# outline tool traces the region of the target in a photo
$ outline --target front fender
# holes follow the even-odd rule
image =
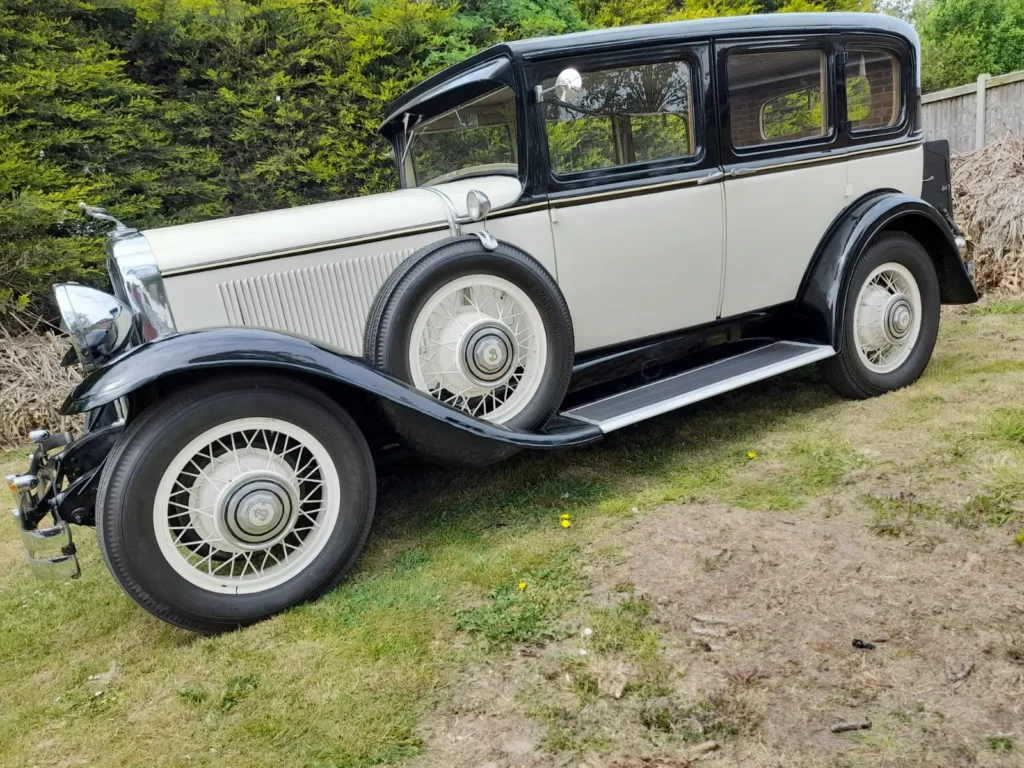
[[[517,431],[469,416],[370,366],[363,359],[338,352],[309,339],[269,330],[242,328],[214,328],[164,337],[136,347],[103,368],[93,372],[68,396],[61,411],[66,414],[82,413],[107,404],[170,376],[199,371],[259,370],[298,374],[353,390],[357,390],[404,408],[416,432],[424,433],[416,448],[427,453],[441,442],[449,445],[451,455],[438,457],[458,463],[486,464],[510,454],[496,446],[550,448],[580,445],[598,440],[602,434],[596,426],[558,418],[544,430],[533,432]]]
[[[883,231],[904,231],[918,239],[933,259],[939,279],[941,302],[951,304],[962,304],[976,301],[978,296],[956,243],[955,235],[944,216],[926,201],[910,195],[889,191],[879,191],[854,202],[832,224],[819,246],[804,277],[797,298],[797,306],[812,317],[817,328],[815,335],[840,349],[849,277],[859,257]]]

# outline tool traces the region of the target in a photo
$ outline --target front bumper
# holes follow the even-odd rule
[[[18,506],[13,513],[32,573],[39,578],[54,580],[76,579],[81,572],[69,525],[56,514],[52,504],[56,477],[56,458],[50,456],[50,451],[70,445],[74,438],[69,432],[52,435],[42,430],[31,434],[36,447],[30,458],[28,472],[22,475],[8,475],[7,480],[10,488],[15,494]],[[46,528],[38,525],[48,513],[53,517],[55,525]]]
[[[90,525],[94,523],[96,491],[103,463],[123,429],[123,423],[116,423],[93,431],[76,440],[71,433],[51,434],[42,429],[31,435],[36,447],[30,457],[26,474],[8,476],[7,480],[18,501],[13,513],[32,573],[39,578],[58,580],[77,579],[81,571],[69,524]],[[53,526],[41,525],[47,517],[52,518]]]

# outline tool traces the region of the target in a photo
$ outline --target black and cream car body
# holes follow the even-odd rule
[[[840,394],[861,399],[909,385],[921,375],[933,351],[941,303],[969,303],[977,297],[953,215],[947,146],[924,143],[920,112],[919,41],[911,26],[889,17],[863,14],[783,14],[620,28],[498,45],[430,78],[395,103],[380,130],[392,142],[402,187],[392,193],[141,232],[116,224],[107,251],[114,296],[73,284],[55,288],[79,361],[90,373],[64,404],[64,412],[89,414],[85,435],[34,433],[38,447],[26,474],[9,479],[19,498],[18,520],[35,570],[62,576],[79,572],[68,524],[96,525],[102,552],[115,578],[135,601],[162,619],[205,633],[244,625],[326,592],[342,579],[366,540],[375,505],[375,458],[395,445],[442,464],[487,465],[517,451],[584,445],[615,429],[814,362]]]

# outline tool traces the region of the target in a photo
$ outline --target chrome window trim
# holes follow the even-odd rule
[[[176,326],[163,282],[163,278],[149,244],[144,236],[135,230],[124,234],[112,236],[107,245],[107,260],[108,272],[116,295],[130,306],[139,319],[142,339],[146,341],[176,333]]]

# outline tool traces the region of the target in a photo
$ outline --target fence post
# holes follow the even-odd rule
[[[987,72],[979,75],[977,80],[976,103],[976,124],[975,149],[982,149],[986,143],[986,104],[987,82],[990,76]]]

